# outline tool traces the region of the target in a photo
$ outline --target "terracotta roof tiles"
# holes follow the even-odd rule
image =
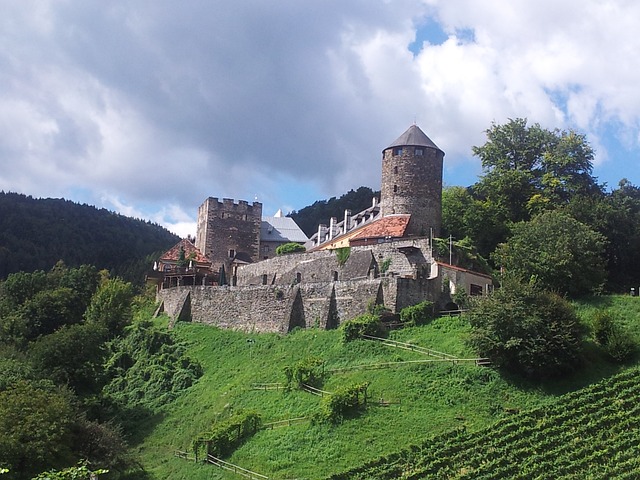
[[[362,240],[366,238],[384,238],[386,237],[399,238],[403,237],[410,219],[410,215],[406,214],[400,214],[387,216],[375,221],[368,225],[363,227],[355,236],[351,237],[350,241]]]
[[[187,239],[183,239],[166,252],[160,257],[160,261],[171,262],[177,262],[179,259],[181,246],[184,250],[186,259],[190,257],[197,263],[210,263],[208,259],[197,249],[193,243]]]

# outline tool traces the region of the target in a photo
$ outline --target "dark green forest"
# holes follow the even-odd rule
[[[376,197],[379,201],[380,195],[379,191],[374,192],[371,188],[362,186],[355,190],[351,190],[338,198],[332,197],[327,200],[319,200],[310,205],[303,208],[298,211],[294,211],[287,215],[295,220],[298,225],[308,237],[311,237],[317,230],[319,224],[323,224],[328,225],[332,217],[336,217],[339,221],[344,218],[344,211],[348,209],[355,213],[364,210],[372,205],[373,198]]]
[[[38,270],[48,271],[60,260],[72,268],[85,264],[108,270],[114,275],[138,284],[143,281],[145,272],[158,254],[165,251],[179,241],[178,237],[159,225],[117,214],[106,210],[61,199],[39,199],[21,194],[0,192],[0,279],[4,279],[11,273],[22,271],[30,272]]]

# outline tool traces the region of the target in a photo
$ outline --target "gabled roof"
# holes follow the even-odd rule
[[[287,242],[293,242],[304,243],[308,241],[308,238],[292,218],[291,217],[277,216],[270,217],[266,216],[262,218],[260,237],[260,241],[270,242],[269,241],[286,243]]]
[[[162,255],[159,260],[165,262],[177,262],[180,257],[180,248],[184,249],[185,257],[188,260],[190,256],[196,263],[207,264],[211,262],[199,251],[191,241],[185,238],[183,239]]]
[[[350,242],[372,238],[384,238],[388,237],[395,238],[400,238],[404,236],[407,227],[410,219],[410,214],[399,214],[395,215],[390,215],[375,221],[370,224],[360,228],[357,234],[350,238]]]
[[[411,126],[399,137],[390,145],[385,150],[395,147],[410,146],[427,147],[442,151],[416,124]]]

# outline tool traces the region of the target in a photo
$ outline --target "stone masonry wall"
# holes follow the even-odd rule
[[[245,331],[274,332],[286,333],[295,327],[336,328],[341,323],[365,312],[371,303],[381,304],[396,313],[403,308],[427,299],[438,303],[441,293],[441,277],[429,278],[433,263],[427,239],[416,238],[364,247],[352,247],[348,261],[341,267],[335,252],[327,251],[285,255],[238,268],[237,286],[212,287],[208,286],[181,287],[165,289],[159,292],[159,299],[164,302],[164,309],[171,317]],[[388,259],[392,260],[388,271],[379,277],[379,266]]]
[[[394,311],[397,285],[395,278],[381,279],[341,282],[322,282],[289,286],[268,286],[222,287],[200,286],[168,288],[159,292],[159,299],[163,304],[165,312],[174,319],[181,311],[183,319],[220,327],[251,332],[274,332],[285,333],[296,327],[337,328],[340,323],[366,312],[368,305],[377,302],[383,304]],[[184,314],[184,306],[190,308],[188,314]]]
[[[390,259],[391,262],[388,268],[387,272],[380,272],[389,275],[416,278],[420,276],[424,276],[425,269],[429,269],[433,260],[428,238],[417,238],[413,239],[401,240],[369,246],[352,247],[352,252],[365,251],[371,251],[379,268],[385,260]]]
[[[336,253],[332,251],[322,251],[306,253],[283,255],[240,267],[237,273],[237,285],[286,285],[331,282],[336,280],[343,281],[359,278],[368,278],[375,267],[375,261],[370,251],[352,251],[344,265],[340,265]]]

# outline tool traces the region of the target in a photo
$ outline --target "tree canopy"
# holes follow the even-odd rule
[[[544,288],[557,292],[574,296],[601,290],[606,276],[604,258],[605,237],[561,211],[550,211],[539,215],[528,222],[521,222],[513,226],[513,234],[507,242],[499,245],[494,255],[497,264],[509,273],[527,281],[531,281]]]
[[[472,328],[470,342],[481,356],[489,358],[491,362],[502,369],[534,378],[559,376],[576,368],[580,361],[582,332],[573,309],[568,302],[556,294],[542,290],[531,284],[522,283],[514,279],[510,279],[491,295],[479,298],[468,316]]]

